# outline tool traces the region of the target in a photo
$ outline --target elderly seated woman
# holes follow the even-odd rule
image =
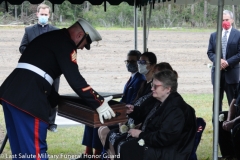
[[[147,104],[149,100],[150,102],[151,100],[152,99],[148,97],[151,97],[152,93],[151,89],[151,85],[154,73],[167,69],[172,70],[173,72],[177,72],[173,70],[170,64],[166,62],[162,62],[155,65],[156,61],[156,57],[154,53],[150,52],[144,52],[146,53],[142,54],[140,60],[143,61],[150,61],[152,65],[151,70],[149,65],[148,67],[149,71],[147,75],[145,75],[147,80],[141,87],[141,88],[138,94],[138,97],[134,103],[134,105],[128,104],[127,103],[127,108],[128,106],[129,110],[135,106],[135,112],[133,113],[137,112],[138,109],[144,107],[144,104]],[[112,146],[107,143],[105,144],[106,140],[108,142],[109,137],[107,137],[107,136],[110,131],[110,130],[117,129],[118,132],[118,127],[106,126],[101,126],[98,131],[100,139],[104,147],[104,151],[102,154],[107,157],[105,152],[108,152],[109,156],[110,155],[114,154],[110,151],[113,151],[113,146]],[[143,121],[147,115],[151,108],[149,106],[144,110],[145,114],[140,117],[136,116],[135,115],[135,119],[129,118],[127,123],[129,124],[133,124],[132,123],[140,125]],[[110,148],[112,149],[108,150],[110,146]]]
[[[196,132],[196,118],[194,109],[184,101],[180,94],[177,91],[177,86],[178,86],[176,73],[170,70],[164,70],[154,75],[152,86],[152,97],[149,97],[151,100],[146,103],[146,107],[142,107],[143,111],[142,109],[135,111],[128,115],[133,118],[144,115],[144,108],[150,107],[151,111],[147,115],[139,129],[130,129],[128,132],[126,137],[119,141],[120,140],[115,141],[114,138],[117,133],[113,133],[110,136],[110,140],[114,147],[115,155],[119,155],[117,158],[124,160],[131,160],[135,159],[142,160],[187,160],[192,152],[194,144],[194,140]]]

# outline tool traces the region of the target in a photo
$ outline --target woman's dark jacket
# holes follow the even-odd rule
[[[180,94],[176,92],[170,94],[160,107],[158,107],[156,111],[148,121],[144,132],[140,133],[139,138],[144,140],[145,144],[144,149],[137,150],[138,147],[133,149],[133,147],[124,145],[126,147],[131,149],[133,154],[129,155],[128,151],[128,155],[124,154],[124,148],[122,153],[121,151],[121,159],[124,157],[130,157],[125,159],[134,158],[134,154],[140,154],[139,150],[143,151],[143,160],[187,160],[190,155],[194,145],[194,140],[196,132],[196,118],[194,109],[184,101]],[[137,115],[136,113],[131,115],[132,118],[137,118],[134,116],[141,116],[144,112],[144,106],[141,110],[140,108]],[[153,99],[152,104],[160,102]],[[152,108],[152,105],[149,106]]]

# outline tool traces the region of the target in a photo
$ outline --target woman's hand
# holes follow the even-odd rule
[[[230,120],[232,121],[224,121],[222,126],[224,130],[229,131],[233,128],[234,122],[234,120]]]
[[[129,114],[133,112],[134,108],[134,106],[129,104],[126,105],[127,109],[126,113]]]
[[[128,135],[129,134],[133,137],[138,138],[140,133],[143,131],[136,129],[131,129],[128,131]]]

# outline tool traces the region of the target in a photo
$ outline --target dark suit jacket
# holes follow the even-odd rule
[[[34,24],[36,25],[30,26],[25,28],[25,32],[20,45],[19,50],[21,54],[22,54],[28,44],[35,38],[40,35],[39,28],[38,29],[38,24]],[[49,24],[49,30],[47,31],[51,31],[59,29]]]
[[[131,80],[130,82],[125,85],[123,93],[123,98],[122,96],[121,102],[128,104],[133,104],[133,100],[134,101],[141,86],[142,82],[146,81],[145,77],[141,74],[138,71]]]
[[[225,77],[226,83],[230,84],[234,84],[239,82],[239,71],[240,53],[240,32],[234,28],[233,27],[229,36],[226,52],[226,59],[229,65],[225,70]],[[207,53],[209,58],[213,63],[213,66],[215,66],[216,50],[216,41],[217,33],[215,32],[211,34],[209,42],[208,51]],[[215,67],[212,67],[212,74],[211,76],[212,80],[212,84],[214,84],[215,74]],[[221,55],[222,57],[222,52]]]

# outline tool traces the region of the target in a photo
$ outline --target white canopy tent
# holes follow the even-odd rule
[[[149,19],[150,18],[152,6],[153,2],[157,1],[160,2],[168,3],[185,4],[192,4],[200,0],[88,0],[91,4],[98,5],[104,3],[106,6],[106,1],[107,1],[111,4],[117,5],[122,2],[125,1],[132,5],[132,2],[134,2],[134,48],[137,49],[137,5],[147,4],[147,1],[150,5]],[[218,17],[216,17],[218,21],[217,22],[217,34],[216,59],[215,68],[220,68],[221,47],[222,27],[222,20],[224,3],[226,5],[240,5],[240,0],[207,0],[210,4],[214,5],[218,5]],[[215,95],[214,102],[214,130],[213,135],[214,139],[213,144],[213,159],[216,160],[218,159],[218,128],[219,128],[218,124],[218,120],[219,108],[218,110],[219,103],[218,98],[219,100],[220,73],[220,69],[215,72],[215,78],[216,76],[215,82],[216,86],[214,91]],[[147,5],[143,5],[143,51],[147,51],[147,38],[148,36],[147,31],[148,33],[147,26]],[[7,2],[17,5],[21,4],[24,0],[0,0],[0,3],[5,2],[6,10],[8,10],[8,7]],[[85,1],[83,0],[69,0],[71,3],[76,4],[81,4]],[[26,0],[28,1],[33,4],[38,4],[45,0]],[[48,0],[54,4],[60,4],[65,0]],[[7,135],[1,147],[0,151],[2,152],[3,149],[7,140]]]

